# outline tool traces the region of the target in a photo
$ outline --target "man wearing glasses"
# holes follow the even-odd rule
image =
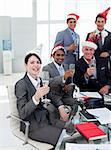
[[[66,20],[68,27],[68,28],[64,30],[57,33],[56,39],[54,44],[55,46],[59,44],[63,45],[65,49],[65,58],[64,63],[69,65],[70,64],[75,64],[75,61],[78,60],[79,56],[79,52],[80,38],[79,36],[74,30],[76,26],[77,21],[79,18],[79,16],[73,13],[72,13],[68,15],[67,16],[67,22]]]

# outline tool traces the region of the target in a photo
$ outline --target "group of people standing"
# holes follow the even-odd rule
[[[77,15],[72,13],[67,16],[67,21],[68,28],[63,31],[57,33],[56,40],[55,39],[54,47],[51,52],[51,56],[53,59],[53,61],[42,68],[43,71],[48,71],[50,79],[49,80],[49,85],[43,85],[42,80],[40,77],[40,71],[42,62],[41,59],[36,52],[30,51],[26,56],[24,62],[25,62],[26,72],[25,76],[16,83],[15,88],[15,94],[17,98],[17,106],[19,114],[22,119],[30,122],[29,137],[35,140],[44,142],[49,143],[55,146],[58,140],[63,128],[68,128],[67,123],[70,116],[65,110],[65,105],[70,106],[71,108],[71,113],[74,117],[78,109],[78,104],[75,98],[73,98],[74,84],[75,84],[82,90],[98,91],[102,94],[108,93],[111,88],[111,64],[110,60],[111,56],[111,33],[103,28],[106,23],[107,18],[106,17],[108,12],[110,8],[109,8],[102,13],[98,14],[95,21],[97,28],[94,32],[88,33],[86,41],[82,43],[82,48],[83,56],[79,59],[80,49],[80,37],[74,30],[76,26],[77,21],[80,17]],[[41,99],[45,94],[51,101],[51,103],[54,107],[49,106],[50,108],[48,109],[48,105],[44,108],[44,104]],[[75,64],[75,73],[69,68],[70,64]],[[22,123],[20,128],[24,133],[25,128]]]
[[[100,13],[96,16],[95,23],[97,27],[97,29],[92,32],[88,33],[86,37],[86,41],[82,44],[82,49],[83,55],[80,59],[79,57],[80,53],[80,38],[78,34],[75,31],[76,24],[79,18],[79,16],[75,14],[69,14],[67,17],[67,22],[68,28],[63,31],[59,32],[58,33],[56,37],[55,44],[55,45],[60,44],[64,47],[65,51],[65,58],[64,63],[69,65],[74,63],[75,64],[75,68],[74,81],[80,88],[80,90],[89,90],[94,91],[94,90],[98,91],[102,94],[104,94],[108,93],[108,92],[111,87],[111,38],[111,32],[107,31],[104,27],[106,23],[107,19],[107,15],[110,9],[110,6],[109,8],[104,11],[105,12]]]

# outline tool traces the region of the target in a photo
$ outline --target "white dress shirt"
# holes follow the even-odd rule
[[[60,65],[58,65],[54,60],[54,63],[56,67],[59,72],[60,76],[64,76],[65,71],[62,64]]]
[[[29,73],[27,73],[27,75],[29,78],[31,82],[34,86],[36,89],[40,87],[40,78],[38,77],[36,81],[32,76],[31,77]],[[33,95],[32,99],[35,105],[38,105],[40,101],[36,101]]]

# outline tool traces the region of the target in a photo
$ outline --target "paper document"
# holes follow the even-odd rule
[[[111,104],[111,95],[109,95],[105,94],[104,97],[104,102],[110,102]]]
[[[70,143],[66,143],[66,149],[64,150],[111,150],[111,145],[109,144],[78,144]]]
[[[101,99],[103,97],[97,92],[80,92],[80,93],[79,97],[83,97],[86,96],[90,98],[97,98]]]
[[[98,121],[102,124],[104,125],[107,124],[111,123],[111,111],[108,109],[104,107],[104,108],[88,109],[87,108],[88,113],[89,113],[95,116]]]

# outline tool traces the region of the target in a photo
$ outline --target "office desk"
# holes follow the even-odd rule
[[[90,114],[93,115],[99,123],[101,127],[106,127],[107,131],[106,131],[108,136],[108,140],[110,143],[110,137],[111,123],[111,111],[108,109],[104,107],[104,108],[89,109],[85,110]],[[86,121],[89,121],[89,119],[86,119],[86,117],[83,113],[82,116]],[[93,123],[93,118],[92,121]],[[90,120],[91,122],[91,119]]]

